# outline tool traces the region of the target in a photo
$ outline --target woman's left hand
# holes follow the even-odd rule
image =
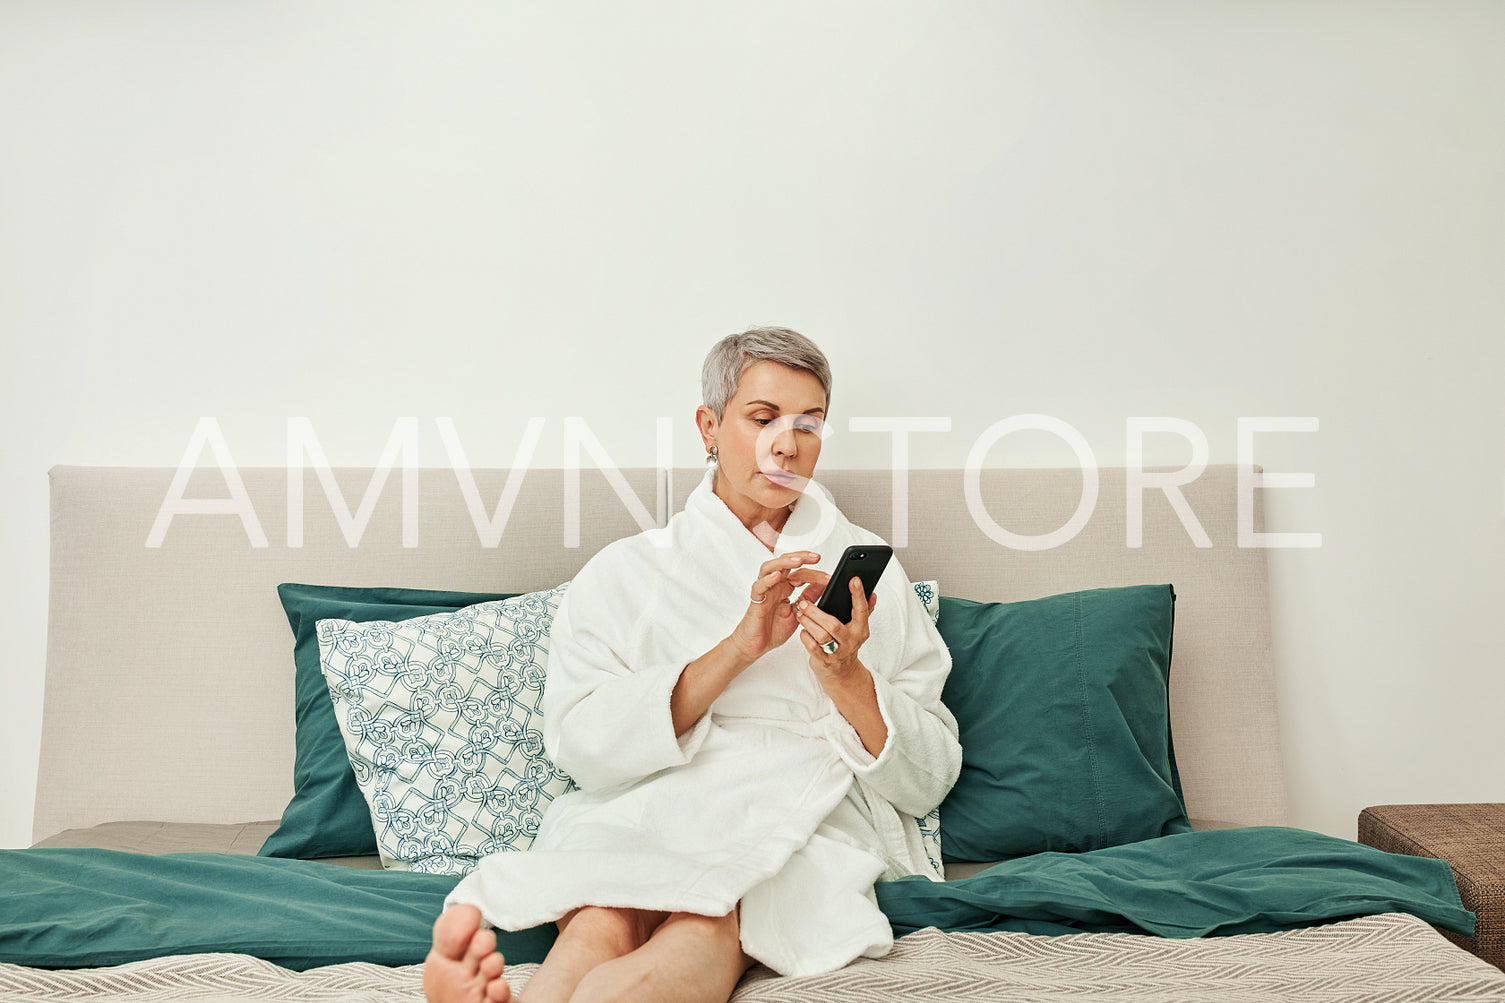
[[[876,588],[870,598],[865,599],[860,578],[854,575],[848,583],[852,596],[852,620],[845,624],[817,607],[818,595],[811,599],[801,598],[796,605],[797,617],[802,629],[799,636],[810,655],[810,666],[818,678],[839,678],[857,666],[860,647],[869,638],[869,617],[878,600]],[[829,652],[821,646],[835,640],[835,651]],[[826,587],[838,587],[836,582],[827,582]],[[807,587],[806,594],[814,590]]]

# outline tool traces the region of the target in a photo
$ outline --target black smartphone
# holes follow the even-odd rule
[[[820,609],[843,623],[850,623],[852,616],[852,595],[848,584],[853,576],[860,577],[864,595],[870,597],[892,555],[892,548],[886,545],[852,546],[845,549],[824,591],[816,605]]]

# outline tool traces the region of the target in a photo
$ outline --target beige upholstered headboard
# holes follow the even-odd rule
[[[405,520],[417,546],[404,546],[402,471],[392,471],[359,536],[334,513],[356,511],[373,478],[370,468],[333,471],[343,498],[332,506],[313,471],[304,474],[303,504],[289,506],[288,473],[280,467],[240,470],[252,519],[229,513],[175,515],[156,546],[147,546],[176,473],[171,469],[55,466],[51,471],[51,575],[45,703],[34,833],[38,840],[68,828],[129,819],[194,822],[240,822],[278,817],[291,794],[293,747],[292,638],[274,588],[280,582],[494,591],[532,591],[565,581],[602,545],[678,510],[702,471],[625,469],[616,480],[595,469],[580,472],[578,494],[565,470],[472,470],[473,494],[449,467],[418,469]],[[1093,516],[1073,539],[1047,550],[1020,550],[996,541],[1000,529],[1027,536],[1051,533],[1072,518],[1082,494],[1083,474],[1075,469],[988,469],[977,484],[982,509],[969,508],[962,470],[914,470],[907,474],[907,525],[895,527],[894,476],[889,470],[822,470],[819,477],[853,521],[889,538],[911,579],[939,579],[943,594],[1003,602],[1098,586],[1171,582],[1178,593],[1172,677],[1173,726],[1178,760],[1191,816],[1247,824],[1284,824],[1288,813],[1276,717],[1265,556],[1261,548],[1239,547],[1236,467],[1214,465],[1180,491],[1213,546],[1200,549],[1163,491],[1143,492],[1143,547],[1126,545],[1126,471],[1103,468]],[[226,478],[214,467],[196,470],[181,496],[190,499],[226,498]],[[482,534],[510,480],[517,492],[495,547],[482,546]],[[302,513],[302,545],[289,545],[289,509]],[[1251,493],[1254,531],[1263,529],[1259,491]]]

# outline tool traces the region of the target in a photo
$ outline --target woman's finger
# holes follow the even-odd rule
[[[820,628],[805,621],[801,621],[802,625],[801,635],[807,642],[806,646],[810,654],[825,660],[832,658],[835,654],[824,650],[822,646],[831,641],[836,639],[831,637]],[[838,652],[840,652],[840,643],[838,639]]]
[[[758,578],[752,585],[750,599],[755,602],[773,592],[778,591],[781,586],[788,586],[782,595],[786,597],[793,587],[789,586],[783,570],[776,569]]]
[[[813,601],[803,597],[797,606],[800,613],[810,617],[815,624],[832,636],[844,626],[839,620],[817,607]]]
[[[811,581],[811,583],[805,584],[805,588],[804,592],[799,593],[799,598],[803,599],[808,602],[820,602],[820,597],[826,594],[826,584],[821,581]]]
[[[872,594],[864,600],[860,579],[853,577],[851,584],[853,617],[851,622],[853,627],[859,629],[865,637],[868,630],[868,620],[872,609],[876,603],[877,592],[875,588]]]
[[[855,656],[866,635],[853,631],[849,625],[842,624],[833,617],[826,616],[818,624],[808,619],[805,622],[807,629],[821,645],[834,640],[838,647],[837,651],[823,651],[823,658],[842,660]],[[817,616],[823,612],[812,608],[806,612],[813,611]]]
[[[798,551],[783,555],[765,562],[759,567],[759,577],[765,576],[773,571],[789,571],[805,564],[815,563],[819,561],[821,555],[808,551]]]
[[[789,583],[791,574],[796,573],[803,564],[819,560],[819,555],[813,552],[801,551],[765,562],[759,567],[760,575],[751,586],[749,601],[755,604],[762,604],[770,592],[776,591],[781,584]],[[793,583],[779,596],[786,599],[798,583]]]
[[[829,581],[830,577],[828,573],[809,567],[801,567],[789,572],[788,577],[791,581],[798,583],[807,583],[824,587]]]

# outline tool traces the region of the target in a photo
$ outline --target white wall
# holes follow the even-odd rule
[[[52,464],[176,465],[199,415],[216,416],[240,464],[281,464],[288,416],[311,416],[333,463],[371,465],[398,416],[420,417],[426,465],[445,462],[432,418],[452,416],[476,465],[509,465],[528,415],[549,419],[537,464],[558,466],[563,417],[583,415],[619,464],[652,464],[654,418],[676,418],[676,461],[697,462],[692,419],[701,354],[714,337],[758,322],[790,325],[815,337],[833,358],[837,428],[851,415],[949,415],[954,430],[915,438],[915,466],[959,466],[983,429],[1012,413],[1043,412],[1073,423],[1105,464],[1123,463],[1126,418],[1161,414],[1192,420],[1209,435],[1214,462],[1234,461],[1238,416],[1315,416],[1320,431],[1261,436],[1256,457],[1268,470],[1314,473],[1316,487],[1268,492],[1270,530],[1322,532],[1321,549],[1272,552],[1275,640],[1296,824],[1349,837],[1361,806],[1389,802],[1503,799],[1505,443],[1500,386],[1505,290],[1505,136],[1500,127],[1505,4],[1474,2],[602,3],[11,2],[0,8],[0,377],[4,390],[0,750],[0,846],[29,842],[42,695],[47,583],[47,470]],[[1065,465],[1072,455],[1041,433],[1006,439],[990,464]],[[829,466],[887,463],[886,439],[842,431],[825,446]],[[1183,463],[1186,445],[1165,435],[1150,441],[1151,462]]]

